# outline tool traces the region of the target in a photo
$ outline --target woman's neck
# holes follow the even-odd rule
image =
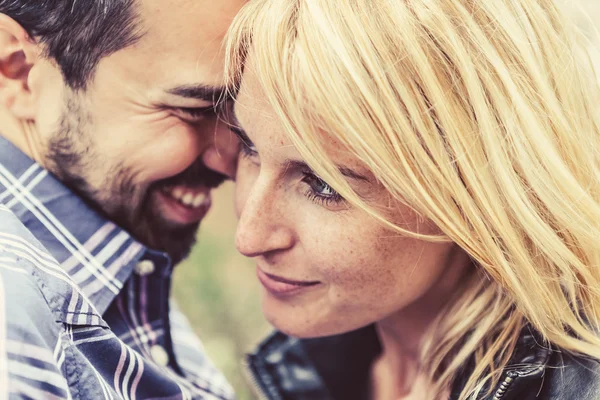
[[[372,370],[372,400],[409,400],[440,399],[433,391],[434,383],[422,365],[421,350],[423,340],[431,325],[459,287],[465,276],[473,267],[468,256],[457,247],[457,251],[449,259],[445,272],[423,296],[410,305],[375,324],[382,349],[381,355],[374,364]]]

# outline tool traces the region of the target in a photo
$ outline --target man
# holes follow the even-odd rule
[[[216,103],[223,93],[221,41],[231,20],[244,0],[0,0],[0,207],[0,398],[89,399],[118,398],[191,399],[232,399],[232,389],[203,353],[185,318],[169,305],[170,276],[174,265],[186,256],[193,244],[198,226],[210,206],[210,191],[234,172],[237,145],[215,115]]]

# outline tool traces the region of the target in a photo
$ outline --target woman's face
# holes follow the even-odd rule
[[[236,208],[240,220],[236,236],[236,246],[241,253],[256,260],[257,275],[264,288],[263,310],[268,320],[277,328],[289,334],[300,337],[324,336],[350,331],[387,318],[403,315],[413,319],[416,326],[430,319],[443,304],[460,278],[460,274],[469,259],[456,245],[449,243],[436,244],[400,236],[386,228],[364,212],[350,206],[342,199],[306,165],[287,137],[280,122],[264,97],[260,86],[249,64],[234,111],[233,124],[240,128],[238,133],[245,142],[240,157],[237,177]],[[336,150],[336,143],[332,140],[328,149],[332,160],[340,169],[356,192],[370,204],[385,211],[391,221],[405,228],[424,233],[440,233],[431,224],[418,217],[412,210],[391,200],[389,194],[352,155]]]

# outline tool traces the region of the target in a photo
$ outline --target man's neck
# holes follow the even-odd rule
[[[0,135],[9,141],[25,154],[39,164],[44,166],[43,159],[39,150],[38,141],[38,137],[34,121],[17,119],[7,110],[3,107],[0,107]]]

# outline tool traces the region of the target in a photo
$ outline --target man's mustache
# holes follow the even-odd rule
[[[160,182],[160,186],[176,186],[180,185],[194,187],[200,186],[210,188],[208,189],[216,188],[229,178],[222,174],[212,170],[207,167],[204,164],[201,159],[198,159],[185,170],[178,175],[165,179]]]

